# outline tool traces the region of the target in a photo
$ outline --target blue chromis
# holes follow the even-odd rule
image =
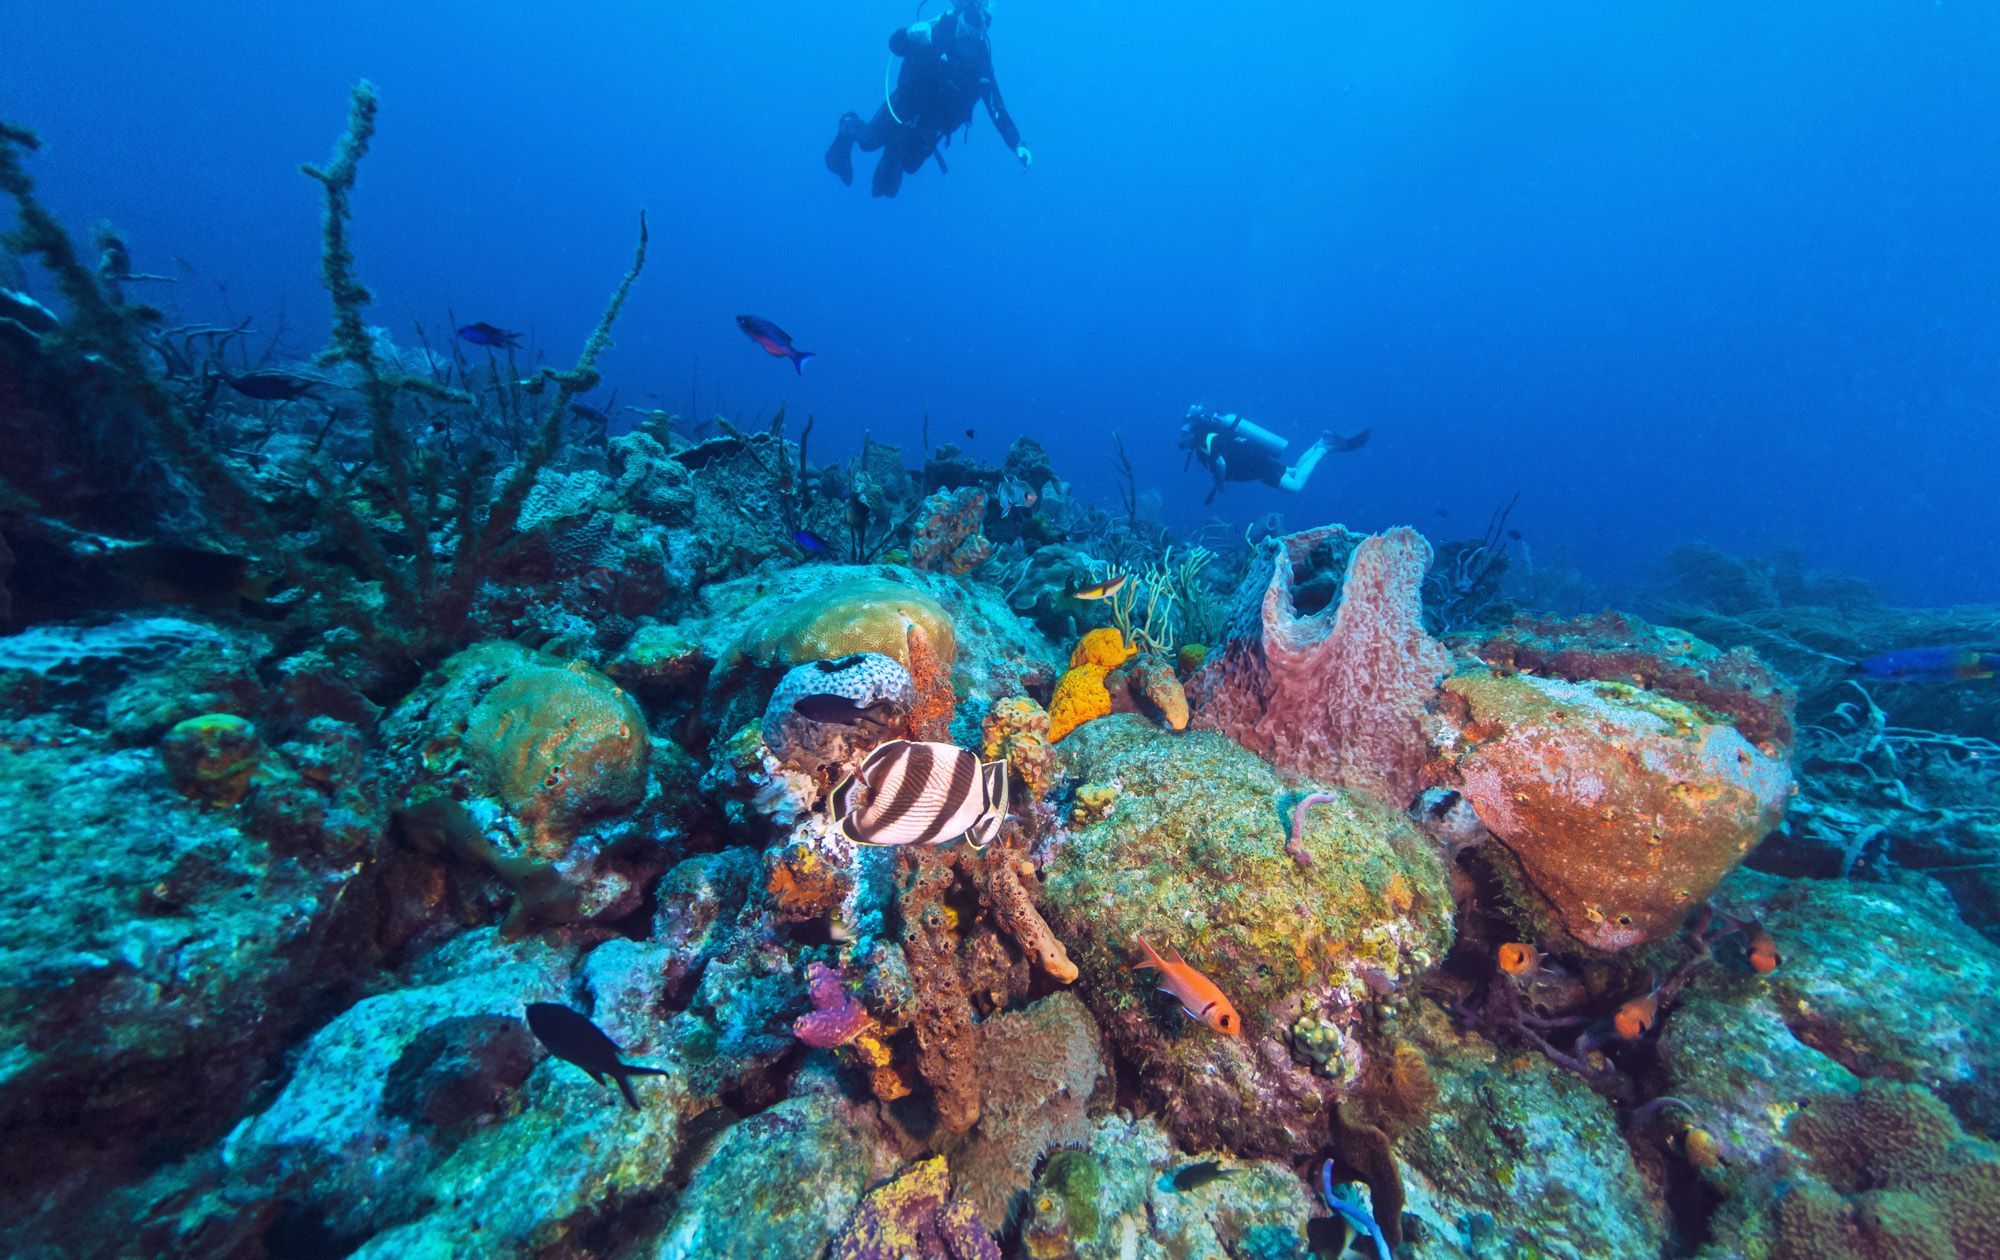
[[[801,528],[791,531],[791,538],[800,548],[810,554],[827,554],[830,550],[830,543],[812,531]]]
[[[1984,652],[1976,649],[1956,647],[1918,647],[1895,650],[1863,659],[1852,667],[1855,674],[1876,681],[1971,681],[1991,678],[2000,671],[2000,652]]]
[[[532,1033],[553,1055],[582,1069],[595,1081],[601,1084],[607,1079],[615,1081],[630,1109],[639,1110],[641,1105],[629,1079],[634,1075],[668,1075],[667,1070],[622,1062],[620,1048],[589,1019],[573,1009],[555,1003],[533,1002],[526,1006],[526,1020]]]
[[[517,348],[522,334],[501,329],[484,322],[479,322],[461,327],[457,331],[460,337],[473,344],[490,348]]]

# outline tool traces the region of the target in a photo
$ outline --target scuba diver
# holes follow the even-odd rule
[[[1211,503],[1229,481],[1257,481],[1294,493],[1302,489],[1322,457],[1330,451],[1347,452],[1364,446],[1372,433],[1368,428],[1351,437],[1342,438],[1327,430],[1288,467],[1284,458],[1291,442],[1232,413],[1221,415],[1199,405],[1191,407],[1182,428],[1181,448],[1189,451],[1189,461],[1198,459],[1213,477],[1213,486],[1203,503]]]
[[[938,17],[893,31],[889,40],[890,52],[903,60],[892,92],[885,88],[883,104],[866,124],[856,112],[843,115],[825,157],[827,167],[846,184],[852,184],[854,145],[866,152],[882,151],[871,182],[874,197],[895,197],[905,174],[914,172],[935,155],[941,170],[947,169],[938,146],[949,144],[951,133],[971,124],[974,104],[983,102],[1001,135],[1026,170],[1033,160],[1004,104],[995,80],[988,31],[991,19],[986,0],[961,0]]]

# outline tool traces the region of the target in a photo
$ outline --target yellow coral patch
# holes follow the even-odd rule
[[[1097,665],[1108,671],[1117,668],[1137,654],[1137,648],[1126,642],[1121,632],[1116,627],[1104,627],[1090,632],[1083,636],[1071,654],[1070,666]]]
[[[1084,723],[1107,715],[1111,710],[1111,698],[1104,682],[1110,667],[1094,664],[1081,664],[1069,669],[1058,682],[1049,710],[1049,742],[1058,742]]]

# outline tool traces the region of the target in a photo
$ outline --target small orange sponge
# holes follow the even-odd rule
[[[1106,670],[1118,668],[1137,654],[1137,648],[1126,642],[1121,632],[1115,627],[1103,627],[1085,634],[1071,654],[1070,663],[1072,667],[1087,665],[1099,666]]]
[[[1092,662],[1073,666],[1059,680],[1049,708],[1048,738],[1051,743],[1058,742],[1084,723],[1106,715],[1111,711],[1111,698],[1105,682],[1109,667]]]

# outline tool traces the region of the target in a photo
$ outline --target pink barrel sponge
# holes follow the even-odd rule
[[[1398,528],[1361,540],[1348,559],[1338,607],[1301,617],[1293,601],[1294,558],[1342,530],[1329,527],[1280,539],[1256,616],[1243,618],[1237,634],[1209,657],[1190,684],[1197,728],[1218,730],[1289,774],[1331,781],[1401,809],[1421,791],[1430,747],[1421,724],[1426,707],[1449,668],[1449,654],[1421,626],[1421,584],[1433,550],[1412,528]]]

